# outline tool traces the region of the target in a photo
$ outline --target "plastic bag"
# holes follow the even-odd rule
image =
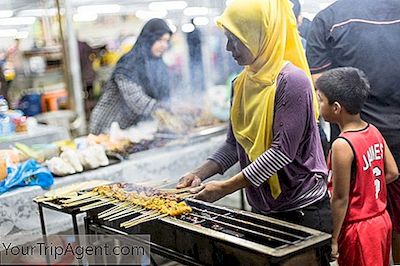
[[[29,160],[25,162],[18,165],[19,166],[14,168],[10,167],[8,169],[8,174],[7,178],[0,182],[0,194],[4,193],[12,188],[18,187],[39,185],[44,189],[49,189],[54,181],[53,176],[49,170],[34,160]]]

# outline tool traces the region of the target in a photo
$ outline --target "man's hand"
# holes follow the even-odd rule
[[[222,198],[228,194],[230,194],[230,189],[229,191],[226,187],[226,181],[211,181],[206,184],[202,185],[199,187],[194,188],[189,191],[194,194],[198,193],[195,197],[195,199],[197,199],[209,202],[214,202]]]
[[[333,261],[337,260],[339,256],[338,249],[338,244],[336,240],[332,239],[331,250],[332,248],[331,253],[331,261]]]
[[[198,176],[192,173],[187,173],[179,179],[179,181],[176,187],[178,189],[188,187],[196,187],[200,185],[202,181]]]

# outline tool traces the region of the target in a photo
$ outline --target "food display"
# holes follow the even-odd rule
[[[78,173],[84,170],[90,170],[95,169],[99,167],[109,165],[109,160],[106,154],[105,150],[103,146],[96,144],[88,147],[84,149],[78,150],[67,149],[63,151],[60,155],[52,158],[44,162],[49,169],[52,173],[58,176],[63,176]]]

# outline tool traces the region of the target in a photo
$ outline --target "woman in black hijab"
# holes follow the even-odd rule
[[[104,89],[104,93],[92,112],[90,123],[90,132],[94,134],[99,134],[108,131],[112,122],[118,122],[121,128],[127,128],[133,125],[152,114],[160,105],[160,103],[168,100],[170,91],[168,73],[167,67],[161,57],[168,47],[169,42],[172,32],[164,20],[158,19],[152,19],[145,24],[133,48],[119,60],[113,73],[110,79],[106,84]]]

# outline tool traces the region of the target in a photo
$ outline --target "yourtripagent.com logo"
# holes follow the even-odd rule
[[[128,236],[114,235],[54,235],[35,241],[25,242],[20,237],[17,244],[14,240],[0,239],[0,249],[1,265],[36,265],[53,264],[74,265],[78,264],[101,265],[137,265],[150,264],[150,235],[132,235]]]

